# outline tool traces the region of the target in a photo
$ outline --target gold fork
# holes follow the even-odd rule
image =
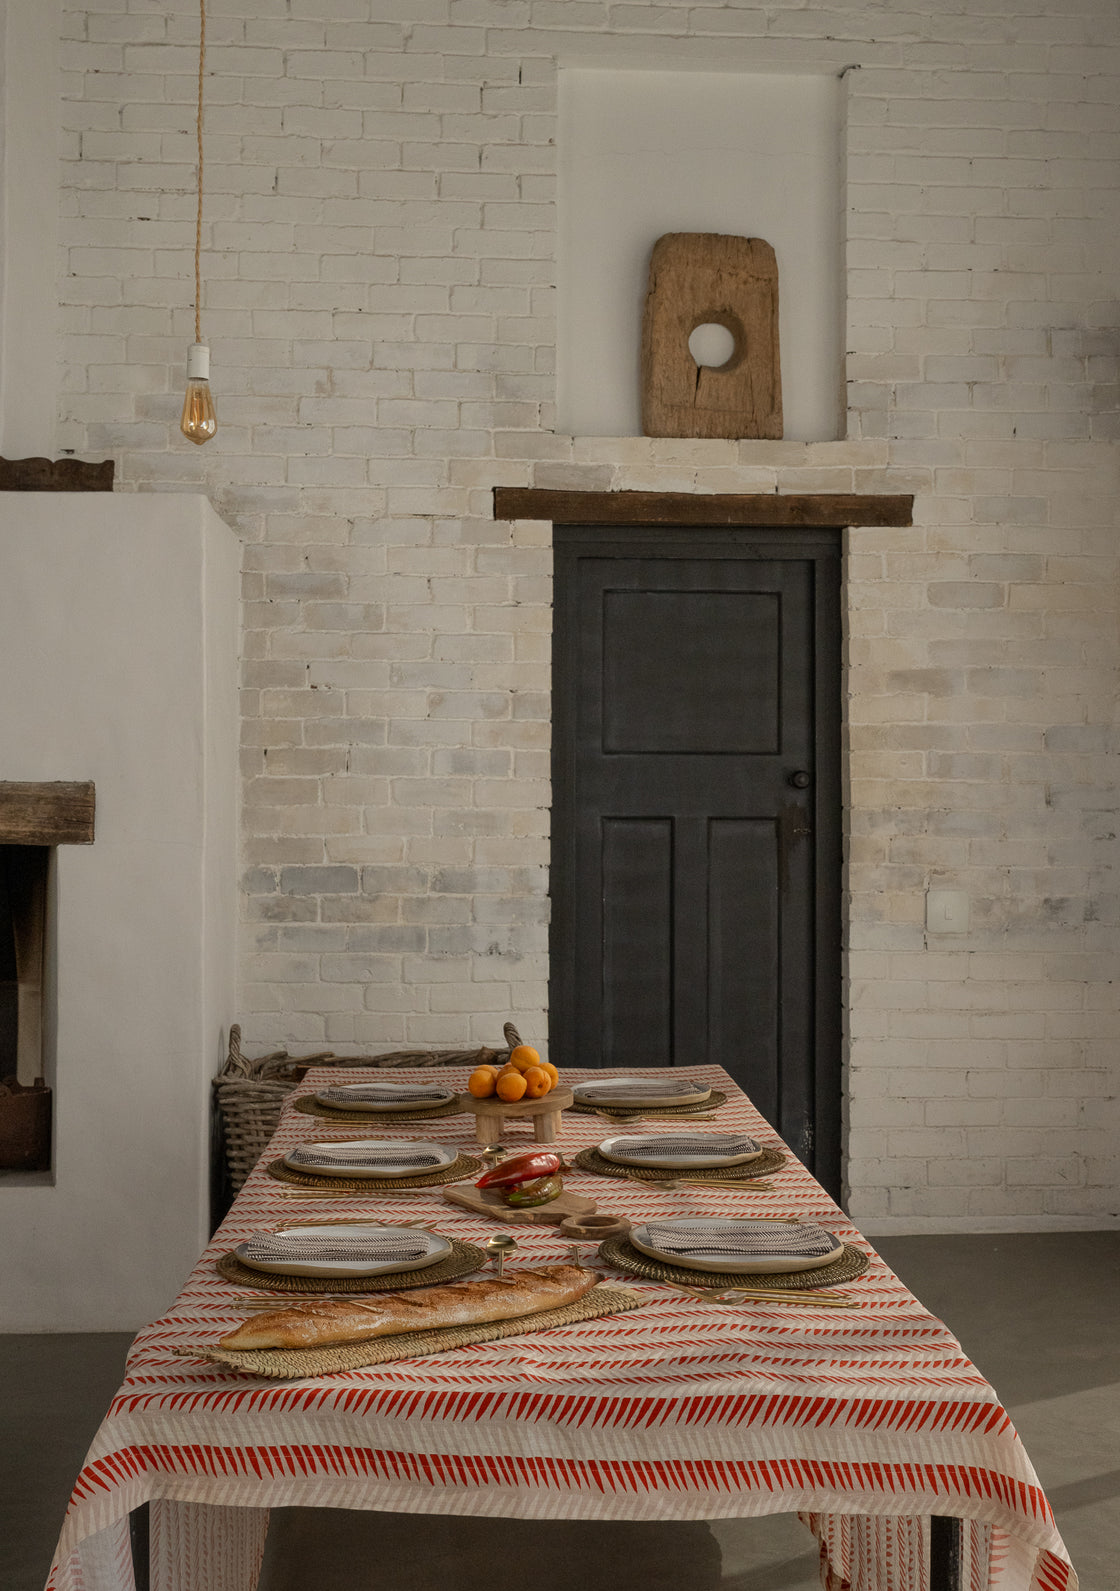
[[[285,1189],[274,1192],[270,1189],[269,1194],[283,1200],[317,1201],[346,1199],[351,1200],[361,1199],[421,1197],[433,1191],[429,1189],[409,1189],[377,1190],[369,1192],[362,1192],[343,1190],[309,1189],[305,1190]]]
[[[711,1120],[716,1113],[715,1110],[690,1113],[668,1114],[653,1117],[640,1111],[614,1114],[599,1110],[594,1113],[601,1119],[618,1124],[625,1124],[645,1120],[655,1125],[659,1121],[673,1120],[694,1122]]]
[[[714,1288],[699,1288],[672,1283],[666,1284],[705,1302],[731,1305],[741,1302],[777,1302],[808,1307],[845,1308],[858,1307],[858,1303],[846,1294],[823,1290],[818,1291],[789,1289],[779,1290],[739,1288],[722,1289]]]
[[[740,1179],[724,1179],[680,1177],[654,1181],[651,1185],[661,1189],[672,1191],[686,1185],[697,1186],[725,1187],[743,1190],[768,1191],[774,1186],[769,1180],[744,1178]]]
[[[271,1230],[278,1234],[299,1226],[331,1227],[342,1225],[405,1227],[433,1230],[429,1222],[416,1219],[393,1219],[385,1222],[373,1217],[336,1218],[307,1221],[296,1219],[284,1221],[273,1226]]]

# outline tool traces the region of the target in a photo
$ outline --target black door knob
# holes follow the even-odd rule
[[[811,783],[811,776],[809,772],[804,770],[799,770],[789,775],[788,782],[793,788],[800,789],[805,789],[809,787]]]

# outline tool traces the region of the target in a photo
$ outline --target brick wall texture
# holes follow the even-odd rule
[[[204,451],[178,437],[185,345],[192,339],[197,8],[147,0],[65,1],[61,285],[65,364],[58,446],[116,460],[123,490],[206,491],[244,539],[242,1016],[246,1045],[365,1049],[497,1039],[505,1017],[543,1038],[548,971],[550,526],[491,520],[493,484],[712,491],[913,491],[914,528],[849,532],[846,595],[848,1155],[852,1213],[871,1229],[1110,1224],[1117,1220],[1117,439],[1120,434],[1120,15],[1113,0],[931,0],[926,4],[568,0],[209,0],[203,311],[222,429]],[[556,101],[558,63],[850,71],[845,152],[848,439],[814,444],[588,439],[558,434],[554,424]],[[922,899],[928,886],[966,889],[973,907],[967,936],[926,938]]]

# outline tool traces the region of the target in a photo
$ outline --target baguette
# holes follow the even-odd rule
[[[583,1297],[599,1280],[595,1272],[562,1263],[469,1282],[386,1294],[372,1300],[351,1299],[301,1303],[249,1318],[219,1342],[226,1349],[299,1349],[354,1342],[401,1333],[508,1319],[565,1306]]]

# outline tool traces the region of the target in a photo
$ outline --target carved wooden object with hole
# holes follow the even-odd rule
[[[664,234],[653,247],[644,315],[642,351],[642,422],[645,435],[729,439],[781,439],[783,430],[779,348],[777,264],[772,246],[761,239],[702,233]],[[698,326],[720,324],[734,337],[734,348],[727,362],[717,367],[698,365],[689,348],[689,338]]]

